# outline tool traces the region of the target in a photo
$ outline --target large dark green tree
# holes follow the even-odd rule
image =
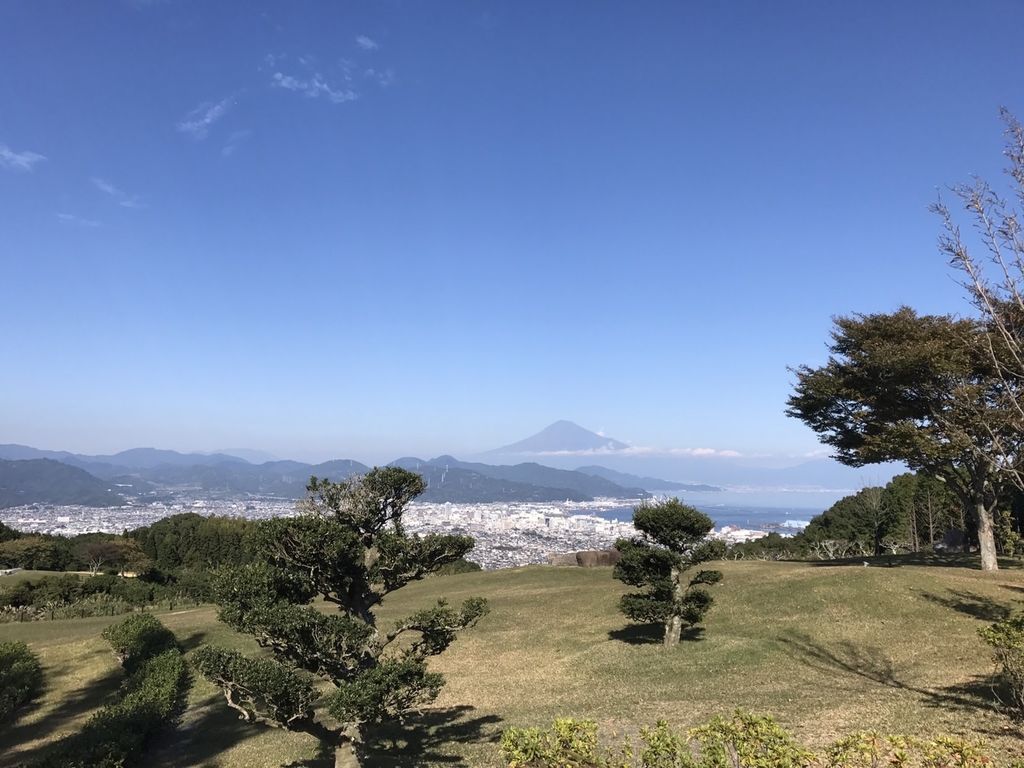
[[[634,511],[633,524],[642,535],[616,542],[622,557],[614,568],[613,576],[629,585],[643,588],[639,591],[625,594],[620,601],[620,609],[628,617],[640,623],[659,623],[664,625],[664,645],[669,648],[678,644],[682,628],[700,624],[714,600],[704,587],[719,582],[723,574],[716,570],[699,570],[691,578],[685,574],[695,566],[722,555],[724,548],[721,543],[708,538],[714,523],[709,517],[674,498],[668,500],[637,506]]]
[[[312,478],[298,516],[265,521],[258,527],[259,560],[221,573],[215,587],[220,619],[235,629],[251,635],[273,658],[250,658],[233,651],[206,646],[197,653],[196,662],[201,673],[221,688],[229,705],[239,711],[242,719],[311,733],[334,747],[337,766],[361,766],[364,729],[369,725],[398,718],[436,698],[444,682],[441,674],[427,670],[427,659],[444,651],[460,631],[472,625],[488,610],[483,598],[470,598],[457,608],[443,600],[386,627],[378,626],[375,610],[388,594],[463,557],[474,546],[470,537],[451,535],[409,536],[402,522],[407,504],[425,489],[422,477],[397,467],[374,469],[364,476],[340,484]],[[326,612],[310,604],[318,597],[332,609]],[[328,681],[334,689],[325,694],[319,681]]]
[[[835,458],[851,467],[891,461],[904,461],[910,468],[942,479],[974,518],[983,570],[998,569],[992,519],[1006,477],[1000,463],[1017,456],[1024,434],[1016,429],[1015,414],[1001,395],[1006,385],[993,364],[990,347],[1000,342],[977,321],[919,314],[905,307],[892,314],[856,315],[836,318],[828,362],[817,368],[802,366],[796,370],[797,382],[786,413],[804,421],[829,445],[836,449]]]

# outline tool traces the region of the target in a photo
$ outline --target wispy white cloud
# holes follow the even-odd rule
[[[229,110],[234,99],[234,95],[230,95],[217,102],[204,102],[192,110],[175,125],[179,131],[190,135],[193,139],[200,140],[207,136],[212,125],[221,119]]]
[[[92,181],[96,188],[105,194],[114,198],[120,206],[132,209],[138,209],[146,206],[137,196],[128,194],[118,188],[109,182],[99,177],[93,177]]]
[[[380,46],[376,41],[365,35],[358,35],[355,40],[357,45],[362,49],[367,51],[378,50]]]
[[[30,151],[17,152],[9,148],[7,145],[0,143],[0,168],[18,171],[32,171],[34,166],[38,163],[47,159],[44,155]]]
[[[387,87],[394,83],[395,79],[395,75],[393,69],[379,70],[373,68],[369,68],[364,71],[364,77],[375,81],[382,87]]]
[[[240,130],[232,133],[228,138],[221,150],[221,156],[228,157],[235,153],[239,145],[245,141],[251,134],[251,130]]]
[[[66,213],[57,213],[56,216],[60,223],[68,225],[93,228],[101,226],[99,221],[78,216],[74,214]]]
[[[320,73],[314,73],[310,79],[297,78],[277,71],[272,77],[271,86],[300,93],[309,98],[317,98],[323,96],[333,103],[343,103],[356,100],[359,96],[353,89],[345,87],[335,87],[328,83]]]
[[[285,61],[289,57],[284,53],[279,54],[269,53],[265,55],[263,63],[259,68],[260,71],[267,70],[276,70],[279,63]]]

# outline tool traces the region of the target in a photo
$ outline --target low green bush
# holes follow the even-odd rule
[[[652,728],[641,728],[638,738],[626,740],[616,747],[601,744],[596,723],[584,720],[557,719],[550,728],[509,728],[502,736],[500,750],[509,768],[881,768],[993,768],[997,765],[980,743],[945,737],[926,739],[858,733],[841,740],[818,754],[800,745],[771,718],[738,711],[728,718],[718,717],[707,724],[684,733],[674,731],[662,720]],[[1022,768],[1019,763],[1007,768]]]
[[[980,635],[993,649],[994,660],[999,668],[1001,677],[1012,699],[1011,704],[1019,716],[1024,714],[1024,612],[1020,612],[979,631]]]
[[[161,730],[176,723],[183,709],[190,680],[186,663],[169,630],[149,614],[136,614],[103,632],[130,673],[121,688],[116,702],[105,707],[89,719],[81,731],[63,739],[44,757],[31,764],[31,768],[119,768],[144,764],[143,751],[148,742]]]
[[[172,632],[150,613],[140,612],[132,615],[122,621],[107,627],[102,635],[111,645],[120,663],[130,672],[143,662],[167,650],[176,648],[176,640]]]
[[[12,717],[16,709],[31,700],[40,690],[43,677],[40,662],[24,642],[0,642],[0,723]]]

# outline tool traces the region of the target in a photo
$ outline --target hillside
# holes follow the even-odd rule
[[[123,503],[123,499],[111,490],[108,482],[99,479],[82,470],[51,459],[27,459],[23,460],[0,460],[0,508],[10,507],[33,503],[74,504],[89,506],[115,506]]]
[[[398,466],[419,473],[427,483],[427,490],[417,499],[424,502],[441,503],[448,502],[461,503],[512,502],[516,501],[549,502],[570,500],[575,501],[587,501],[592,499],[591,495],[568,488],[538,486],[534,484],[496,477],[462,466],[453,460],[454,466],[439,459],[438,463],[407,457],[392,462],[392,466]]]
[[[61,452],[43,451],[19,445],[0,445],[0,456],[46,456],[48,461],[89,473],[96,484],[108,487],[116,483],[123,492],[133,496],[159,497],[173,491],[187,491],[210,498],[228,498],[250,495],[272,496],[295,499],[302,498],[311,475],[338,481],[367,472],[370,467],[350,459],[333,460],[314,465],[297,461],[277,460],[255,465],[228,455],[185,454],[149,448],[132,449],[108,456],[87,456]],[[413,457],[404,457],[390,463],[421,473],[428,484],[428,490],[419,498],[423,501],[460,503],[588,501],[596,497],[641,498],[649,494],[637,486],[625,487],[606,478],[586,473],[529,463],[498,465],[461,461],[448,455],[427,461]],[[91,490],[85,489],[82,496],[65,493],[60,503],[95,504]],[[13,481],[8,490],[14,497],[29,497],[33,494]]]
[[[623,486],[634,486],[649,492],[667,491],[712,492],[723,491],[721,487],[705,484],[681,483],[616,471],[602,466],[594,465],[577,467],[576,472],[597,476]]]
[[[389,598],[380,617],[385,624],[444,595],[456,601],[478,594],[489,598],[493,612],[434,664],[449,680],[440,700],[422,716],[377,737],[375,767],[462,765],[498,768],[496,736],[508,726],[548,723],[556,714],[596,718],[606,731],[627,732],[662,717],[679,726],[693,725],[738,706],[772,714],[803,741],[817,746],[858,728],[931,735],[943,732],[987,739],[1005,757],[1023,752],[1014,723],[991,707],[991,661],[975,630],[1020,604],[1024,572],[1004,569],[996,579],[965,567],[869,567],[791,563],[725,562],[725,581],[714,588],[716,600],[703,635],[668,654],[644,632],[626,626],[615,605],[623,585],[611,579],[610,570],[538,567],[437,578],[416,583]],[[52,687],[32,712],[0,732],[0,768],[10,768],[55,734],[77,725],[116,691],[116,662],[98,633],[110,618],[0,625],[0,640],[25,639],[41,654]],[[210,685],[199,679],[178,732],[166,738],[153,766],[207,765],[234,768],[287,764],[317,766],[314,742],[306,735],[245,726]],[[254,644],[217,624],[212,607],[160,613],[189,650],[204,641],[255,650]]]
[[[644,489],[614,482],[606,478],[577,471],[558,469],[531,462],[527,462],[514,465],[492,465],[480,463],[460,461],[450,456],[441,456],[430,461],[433,465],[464,469],[476,472],[487,477],[538,486],[545,488],[566,489],[586,497],[640,498],[648,495]]]

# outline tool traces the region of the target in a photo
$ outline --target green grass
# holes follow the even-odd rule
[[[1024,600],[1024,571],[1010,570],[991,575],[963,567],[894,567],[828,566],[798,563],[729,562],[722,565],[726,580],[714,589],[717,600],[702,635],[667,653],[642,630],[628,629],[615,607],[621,587],[608,570],[540,567],[443,577],[414,584],[391,597],[381,615],[383,623],[430,603],[440,593],[454,600],[477,594],[489,597],[493,612],[434,663],[449,681],[436,705],[422,717],[375,737],[376,765],[500,765],[495,739],[507,726],[545,724],[559,714],[596,719],[606,732],[627,733],[662,717],[683,728],[738,707],[771,714],[806,743],[819,746],[849,731],[864,729],[932,735],[945,733],[984,738],[1003,756],[1022,756],[1018,727],[991,705],[992,662],[975,629],[1001,617]],[[0,732],[0,768],[15,765],[66,730],[74,729],[115,690],[121,675],[99,632],[114,619],[97,618],[0,626],[0,639],[24,639],[41,655],[49,687],[35,707]],[[317,744],[308,736],[242,724],[207,682],[197,679],[181,728],[158,747],[154,766],[222,766],[226,768],[316,764]],[[187,649],[208,641],[253,651],[252,643],[217,624],[212,607],[158,613]]]

